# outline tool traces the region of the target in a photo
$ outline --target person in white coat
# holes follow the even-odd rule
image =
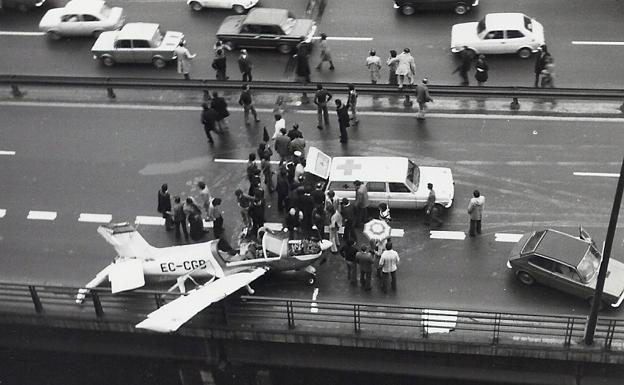
[[[485,197],[481,195],[479,190],[474,190],[473,196],[470,200],[467,211],[470,217],[470,222],[469,235],[474,236],[477,234],[481,234],[481,223],[485,200]]]
[[[191,63],[192,59],[195,58],[196,54],[191,54],[189,50],[185,46],[185,42],[182,40],[174,51],[177,57],[177,69],[178,73],[182,74],[186,80],[190,79]]]
[[[403,52],[397,56],[398,62],[396,73],[398,79],[399,89],[403,88],[403,86],[406,80],[411,84],[414,84],[416,71],[415,61],[413,57],[410,52],[410,48],[404,48]]]

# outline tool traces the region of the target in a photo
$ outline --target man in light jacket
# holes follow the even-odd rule
[[[474,190],[473,196],[470,200],[467,211],[470,216],[470,222],[469,235],[473,237],[477,234],[481,234],[481,222],[484,205],[485,201],[485,197],[480,194],[479,190]]]

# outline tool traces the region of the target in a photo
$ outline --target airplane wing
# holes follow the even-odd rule
[[[213,303],[218,301],[250,283],[265,273],[268,270],[264,268],[257,268],[251,271],[232,274],[216,280],[190,292],[187,296],[182,296],[165,305],[149,314],[146,319],[135,326],[137,328],[150,330],[158,332],[171,332],[175,331],[199,312]]]
[[[124,291],[136,289],[145,285],[145,281],[143,268],[141,259],[134,259],[121,260],[116,262],[110,266],[109,275],[109,279],[111,283],[111,289],[112,293],[116,293]]]

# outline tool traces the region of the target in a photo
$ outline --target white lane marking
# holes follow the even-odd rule
[[[112,218],[112,214],[104,214],[84,213],[80,213],[79,216],[78,221],[80,222],[99,223],[107,223],[111,222]]]
[[[135,220],[135,224],[146,225],[164,225],[165,221],[165,219],[161,217],[153,216],[137,216]]]
[[[328,35],[327,40],[338,41],[371,41],[375,38],[371,37],[329,37]],[[312,38],[314,39],[312,40],[320,40],[320,36],[316,36]]]
[[[47,107],[74,108],[124,109],[133,110],[185,111],[200,111],[201,107],[139,104],[119,104],[85,103],[45,102],[17,101],[0,101],[0,106]],[[427,113],[428,117],[455,119],[505,120],[520,120],[543,121],[568,122],[591,122],[624,123],[624,118],[609,118],[574,116],[539,116],[535,115],[477,114],[435,113]],[[414,112],[392,112],[370,111],[358,111],[359,115],[366,116],[415,117]],[[294,110],[298,113],[314,115],[318,112],[314,110]],[[264,113],[273,113],[273,108],[256,108],[256,111]],[[229,110],[236,111],[242,111],[242,108],[233,107]]]
[[[51,221],[56,219],[57,215],[57,212],[53,211],[42,211],[30,210],[28,214],[27,219],[40,220],[47,220]]]
[[[624,46],[624,42],[612,41],[572,41],[571,43],[574,45],[588,45],[607,46]]]
[[[464,240],[466,236],[464,232],[460,231],[437,231],[431,230],[430,233],[430,238],[433,239],[445,239],[460,240]]]
[[[495,241],[498,242],[506,242],[515,243],[519,241],[522,238],[523,234],[509,233],[495,233]]]
[[[249,161],[245,159],[231,159],[219,158],[215,158],[214,161],[216,163],[224,163],[241,164],[246,163]],[[274,160],[269,162],[272,164],[278,164],[281,162],[277,161]],[[258,161],[256,161],[256,163],[261,163]]]
[[[6,214],[6,209],[0,209],[0,218],[4,218]]]
[[[46,34],[43,32],[38,32],[18,31],[0,31],[0,36],[42,36]]]
[[[5,150],[0,150],[0,155],[15,155],[16,153],[15,151]]]
[[[449,310],[423,309],[422,318],[423,325],[427,333],[448,333],[453,330],[454,330],[456,325],[458,312],[457,311]]]
[[[313,313],[318,313],[318,309],[317,304],[316,302],[312,302],[311,305],[310,312]],[[312,300],[313,301],[316,301],[319,291],[319,288],[315,288],[313,293]]]
[[[604,177],[617,178],[619,177],[619,173],[604,173],[584,172],[573,172],[574,177],[575,176],[589,176]]]

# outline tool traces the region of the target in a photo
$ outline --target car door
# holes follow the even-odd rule
[[[71,13],[73,14],[67,14],[62,16],[58,28],[59,32],[64,35],[78,35],[81,27],[81,20],[80,15]]]
[[[583,284],[579,275],[575,268],[555,261],[553,268],[553,284],[551,285],[562,291],[567,292],[578,297],[585,298],[592,296],[593,290],[588,288]]]
[[[518,51],[522,47],[527,46],[527,40],[529,40],[522,31],[513,29],[515,30],[509,30],[505,31],[505,40],[504,38],[505,46],[505,53],[514,53]]]
[[[103,21],[97,16],[92,14],[82,14],[81,17],[83,21],[80,28],[81,34],[86,35],[92,34],[95,31],[101,29],[103,25]]]
[[[533,255],[528,258],[527,262],[528,272],[534,277],[536,281],[548,286],[553,286],[553,273],[554,263],[551,259],[538,255]]]
[[[113,59],[117,62],[124,63],[129,63],[134,62],[132,44],[131,40],[127,39],[120,39],[114,42],[114,49],[112,52]]]
[[[388,204],[388,199],[387,184],[384,182],[367,182],[366,187],[368,191],[369,201],[369,207],[377,207],[381,202]]]
[[[253,24],[244,24],[241,29],[235,40],[235,45],[242,47],[256,47],[260,45],[260,33],[261,31],[260,26]]]
[[[486,32],[481,42],[481,46],[479,50],[480,53],[489,54],[496,54],[505,53],[506,48],[505,47],[504,30],[493,30]]]
[[[151,47],[150,41],[141,39],[134,39],[132,41],[133,57],[135,62],[140,63],[151,63],[155,50],[155,49]]]
[[[394,208],[414,209],[417,208],[417,202],[416,195],[405,183],[395,182],[388,182],[388,189],[389,193],[388,198],[388,203],[389,207]]]

